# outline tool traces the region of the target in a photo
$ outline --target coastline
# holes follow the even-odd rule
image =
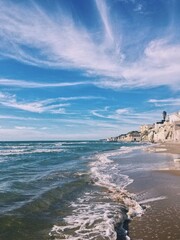
[[[137,217],[130,222],[129,227],[129,235],[130,239],[135,240],[180,240],[180,232],[179,228],[180,222],[179,214],[180,210],[180,189],[179,185],[180,167],[180,162],[174,162],[173,160],[180,157],[180,144],[167,143],[163,144],[154,145],[146,150],[154,158],[158,157],[162,157],[162,161],[166,157],[170,157],[170,164],[164,168],[151,170],[147,172],[146,171],[136,175],[137,174],[133,175],[134,182],[127,187],[128,191],[133,192],[140,196],[141,195],[147,195],[147,200],[142,201],[142,205],[147,207],[144,215],[139,218]]]

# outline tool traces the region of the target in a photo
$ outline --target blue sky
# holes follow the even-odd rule
[[[98,139],[121,134],[131,130],[138,130],[140,125],[161,120],[163,109],[170,113],[180,110],[180,9],[180,0],[38,0],[34,1],[16,0],[0,0],[0,140],[33,140]]]

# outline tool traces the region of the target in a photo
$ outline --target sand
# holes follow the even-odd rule
[[[174,154],[180,155],[180,143],[163,143],[161,144],[152,145],[154,146],[148,149],[158,153],[163,152]]]
[[[179,169],[175,170],[177,169],[169,169],[165,170],[167,169],[164,169],[160,170],[156,170],[162,173],[170,174],[176,176],[180,176],[180,170]]]
[[[172,166],[165,169],[146,172],[144,174],[143,172],[137,176],[133,176],[135,182],[129,186],[129,191],[141,194],[148,194],[155,197],[155,199],[150,199],[150,201],[142,204],[150,207],[146,209],[146,210],[143,216],[139,218],[135,218],[130,222],[129,227],[129,235],[132,240],[180,240],[180,177],[180,162],[174,162]],[[162,157],[164,153],[171,153],[173,158],[179,157],[180,151],[180,144],[166,144],[168,143],[155,146],[153,146],[154,150],[154,158],[159,151],[159,154],[163,152]],[[165,151],[163,150],[158,151],[158,149],[165,149]],[[161,197],[158,199],[159,195]]]

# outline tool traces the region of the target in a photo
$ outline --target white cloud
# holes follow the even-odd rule
[[[108,14],[108,10],[106,5],[105,2],[105,1],[100,0],[96,0],[96,2],[97,8],[101,17],[105,30],[106,36],[104,37],[107,37],[110,42],[114,42],[114,36],[111,26]]]
[[[104,98],[92,96],[87,96],[69,97],[65,97],[53,98],[42,100],[30,102],[22,101],[17,100],[16,95],[12,95],[7,93],[4,93],[0,92],[0,105],[17,109],[20,109],[25,111],[37,113],[41,113],[46,112],[54,114],[66,114],[66,110],[65,108],[71,105],[68,101],[87,100],[98,99],[102,99]]]
[[[161,118],[161,114],[158,110],[152,111],[146,111],[138,112],[133,109],[128,108],[124,108],[122,109],[118,109],[111,111],[96,110],[91,111],[91,113],[92,115],[103,119],[104,121],[105,119],[107,120],[112,122],[110,123],[119,124],[120,127],[121,125],[122,124],[128,127],[132,126],[136,128],[140,126],[141,125],[149,123],[153,123],[160,119]]]
[[[126,114],[130,113],[130,109],[126,108],[122,108],[124,109],[118,109],[117,108],[116,113],[120,115],[125,114]]]
[[[151,99],[147,102],[151,103],[155,104],[154,105],[158,107],[171,106],[180,106],[180,98],[169,98],[165,99]]]
[[[11,79],[0,78],[0,85],[3,86],[7,86],[23,88],[41,88],[58,87],[65,87],[81,85],[90,84],[89,82],[68,82],[52,83],[40,83],[31,81],[27,81]]]
[[[30,127],[22,126],[15,126],[15,129],[22,130],[31,130],[36,129],[34,127]]]
[[[101,99],[105,99],[105,97],[91,96],[79,96],[77,97],[59,97],[58,99],[62,101],[67,101],[82,100],[86,100]]]
[[[121,77],[118,78],[118,72],[114,73],[114,78],[105,78],[96,83],[97,85],[101,87],[117,89],[118,88],[139,88],[154,87],[159,86],[166,85],[180,91],[180,70],[179,66],[180,58],[180,44],[172,44],[165,40],[155,40],[150,42],[144,51],[144,54],[141,59],[129,64],[124,64],[121,68]]]
[[[143,5],[141,4],[137,4],[134,9],[135,13],[136,12],[142,13],[143,7]]]
[[[40,120],[36,118],[24,117],[20,117],[12,115],[0,115],[0,119],[16,120],[23,120],[21,121],[27,120],[25,121],[30,120],[28,121],[33,120]]]
[[[51,110],[51,113],[56,114],[65,114],[66,112],[64,108],[58,108],[60,109]]]
[[[65,109],[61,107],[65,107],[70,105],[71,104],[65,103],[60,103],[56,102],[60,100],[56,99],[48,99],[41,101],[28,102],[20,101],[17,100],[15,95],[6,94],[4,93],[0,93],[0,105],[2,105],[8,107],[19,109],[30,112],[39,113],[47,112],[54,113],[61,113],[61,114],[65,113]]]
[[[122,30],[118,36],[112,28],[118,23],[112,20],[112,15],[106,1],[96,0],[96,6],[103,24],[103,29],[96,29],[95,34],[86,28],[66,13],[59,10],[53,15],[48,15],[46,11],[35,4],[26,6],[26,4],[19,3],[15,3],[11,1],[0,1],[0,35],[1,39],[0,52],[1,56],[15,59],[30,64],[47,67],[58,68],[68,68],[83,69],[86,74],[97,76],[102,78],[93,83],[99,87],[116,89],[121,88],[144,88],[165,85],[180,90],[180,70],[179,66],[180,58],[180,44],[169,36],[165,37],[160,36],[148,43],[145,48],[140,57],[132,62],[126,60],[125,51],[120,44],[121,37],[125,41],[126,37]],[[72,83],[50,84],[44,84],[31,82],[29,83],[21,82],[24,87],[40,87],[71,86]],[[20,86],[20,82],[2,80],[1,84]],[[98,31],[100,36],[97,41],[96,35]],[[78,82],[74,85],[82,84],[82,82]],[[137,5],[139,11],[142,7]]]
[[[90,113],[94,116],[102,118],[107,118],[101,113],[99,113],[103,111],[98,110],[91,110]]]
[[[113,111],[109,110],[109,107],[105,107],[105,109],[99,110],[91,110],[90,113],[94,116],[101,118],[108,119],[117,120],[121,119],[122,115],[125,115],[130,114],[131,110],[132,109],[126,108],[125,108],[114,110],[116,111],[111,114],[111,112]]]
[[[1,4],[0,25],[1,39],[1,55],[8,57],[14,58],[20,61],[36,65],[52,67],[82,68],[97,71],[104,71],[102,70],[110,71],[117,67],[110,57],[107,53],[107,49],[111,49],[115,46],[108,46],[102,42],[97,45],[90,32],[82,26],[76,25],[75,21],[71,17],[59,10],[56,14],[56,19],[53,15],[47,15],[47,13],[37,5],[29,6],[28,9],[26,5],[14,3],[9,1],[2,1]],[[106,20],[106,26],[108,26],[108,22]],[[105,31],[107,31],[106,27]]]

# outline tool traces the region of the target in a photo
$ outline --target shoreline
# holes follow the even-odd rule
[[[179,228],[180,222],[179,214],[180,210],[180,187],[178,183],[180,174],[180,162],[174,162],[173,159],[180,159],[180,144],[165,143],[149,147],[145,149],[148,153],[156,158],[162,157],[162,159],[169,156],[172,160],[170,160],[170,164],[166,168],[151,170],[142,172],[133,175],[134,182],[127,187],[128,191],[133,192],[139,196],[144,194],[146,197],[145,201],[141,201],[147,208],[144,214],[140,218],[136,217],[130,222],[129,227],[129,235],[130,239],[135,240],[180,240],[180,232]]]

